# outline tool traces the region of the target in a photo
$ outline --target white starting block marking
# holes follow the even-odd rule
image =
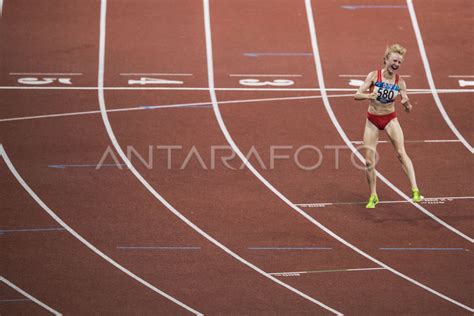
[[[238,81],[241,85],[250,86],[289,86],[294,85],[294,81],[287,79],[276,79],[272,81],[261,81],[257,79],[242,79]]]
[[[355,79],[350,79],[349,84],[351,86],[360,87],[364,82],[363,80]]]
[[[143,77],[141,77],[140,80],[128,80],[128,84],[131,85],[177,85],[185,83],[183,81],[175,80],[169,80],[157,78]]]
[[[474,86],[474,81],[460,80],[458,80],[460,87],[473,86]]]
[[[445,204],[448,202],[452,202],[458,200],[474,200],[474,196],[460,196],[456,197],[424,197],[420,204],[438,205]],[[296,206],[307,208],[326,208],[327,206],[344,205],[359,205],[357,204],[363,205],[368,202],[362,201],[354,201],[352,202],[326,202],[310,203],[306,203],[296,204]],[[394,200],[384,201],[382,200],[378,202],[381,204],[388,204],[411,203],[406,200]]]
[[[31,85],[48,85],[53,83],[57,81],[58,82],[62,84],[68,85],[72,85],[71,78],[49,78],[27,77],[23,77],[25,78],[20,78],[18,79],[18,83],[22,84]]]

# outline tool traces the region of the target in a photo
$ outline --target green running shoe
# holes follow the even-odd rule
[[[418,203],[422,201],[423,200],[423,196],[421,195],[419,190],[417,189],[412,189],[413,196],[412,200],[414,203]]]
[[[368,202],[366,206],[366,208],[370,209],[375,208],[375,207],[379,202],[379,200],[377,194],[371,194],[371,196],[369,198]]]

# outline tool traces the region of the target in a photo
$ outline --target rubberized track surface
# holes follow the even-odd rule
[[[474,64],[472,1],[417,1],[411,2],[303,0],[228,0],[224,1],[174,0],[44,1],[4,0],[0,23],[2,58],[0,76],[0,171],[2,216],[1,224],[0,315],[35,314],[355,314],[472,315],[474,303],[472,145],[474,141],[471,104]],[[355,167],[357,159],[348,148],[362,139],[366,104],[353,102],[354,82],[379,66],[385,45],[397,41],[409,49],[403,69],[415,111],[409,115],[397,111],[426,202],[415,207],[395,191],[409,192],[408,183],[389,144],[379,143],[380,160],[377,171],[388,180],[377,182],[382,203],[370,211],[363,207],[368,192],[363,171]],[[305,171],[294,162],[295,154],[306,167],[321,158],[319,167]],[[281,157],[271,166],[271,148]],[[131,147],[136,151],[132,159],[126,156]],[[220,158],[235,155],[226,165]]]

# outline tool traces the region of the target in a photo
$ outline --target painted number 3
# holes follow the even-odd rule
[[[286,79],[278,79],[271,81],[261,81],[257,79],[243,79],[238,82],[242,85],[249,86],[290,86],[294,84],[294,81]]]

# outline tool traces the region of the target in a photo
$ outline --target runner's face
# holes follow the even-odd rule
[[[403,62],[403,58],[400,54],[396,53],[390,53],[387,59],[386,60],[386,69],[391,73],[395,73],[400,67]]]

